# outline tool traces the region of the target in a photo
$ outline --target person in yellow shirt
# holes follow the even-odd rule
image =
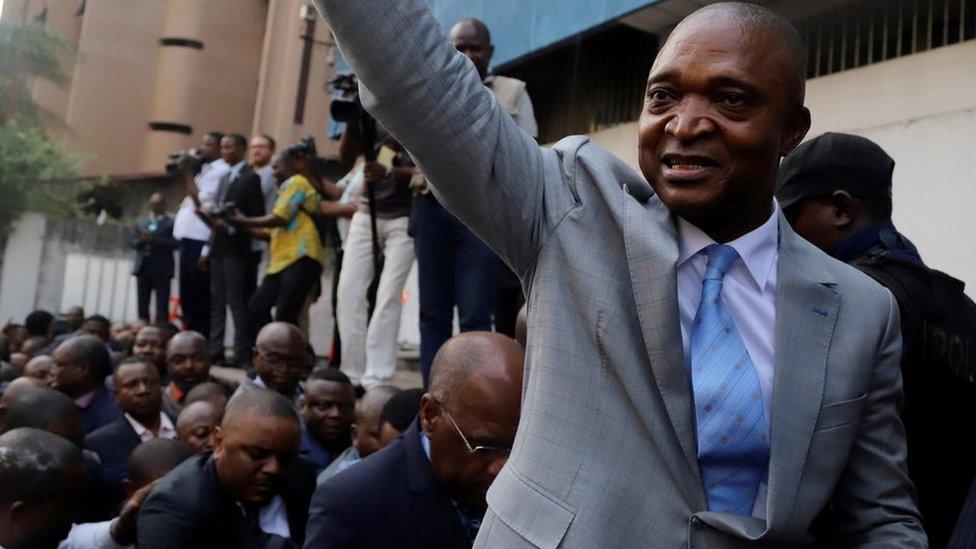
[[[253,337],[261,328],[272,320],[271,311],[274,307],[274,320],[296,324],[306,299],[318,280],[325,263],[325,252],[320,235],[312,216],[317,213],[333,215],[351,215],[355,205],[342,206],[324,201],[314,185],[307,150],[299,145],[290,147],[272,159],[272,165],[279,188],[278,197],[270,213],[260,217],[248,218],[236,215],[228,219],[230,223],[260,237],[262,232],[270,241],[270,263],[265,277],[248,304],[249,331]],[[344,207],[352,211],[333,211]]]

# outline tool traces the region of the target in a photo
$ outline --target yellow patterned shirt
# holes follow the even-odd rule
[[[287,180],[279,190],[279,195],[271,211],[275,216],[286,221],[284,226],[271,230],[270,253],[270,263],[267,274],[274,274],[280,272],[301,258],[306,256],[317,261],[324,266],[325,254],[318,231],[310,214],[317,212],[321,198],[308,179],[301,175],[296,174]]]

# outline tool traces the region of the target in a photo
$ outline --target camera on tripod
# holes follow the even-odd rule
[[[329,83],[332,89],[339,94],[331,101],[330,114],[334,120],[349,124],[359,124],[364,116],[369,116],[363,107],[359,92],[358,80],[355,74],[348,72],[335,74]]]

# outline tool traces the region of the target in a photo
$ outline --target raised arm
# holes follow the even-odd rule
[[[471,62],[448,44],[441,28],[422,0],[315,0],[317,5],[331,26],[343,54],[358,76],[365,106],[413,156],[443,204],[491,246],[520,274],[530,265],[553,228],[574,205],[574,199],[562,177],[556,152],[541,150],[532,138],[520,130],[483,84]]]

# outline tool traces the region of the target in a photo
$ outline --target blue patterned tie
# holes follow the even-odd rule
[[[706,248],[708,263],[703,282],[701,299],[691,334],[691,354],[692,380],[696,413],[699,467],[708,502],[709,511],[747,516],[751,514],[759,485],[766,472],[770,451],[767,420],[764,413],[761,389],[754,365],[721,296],[724,276],[739,257],[734,248],[716,244]]]

